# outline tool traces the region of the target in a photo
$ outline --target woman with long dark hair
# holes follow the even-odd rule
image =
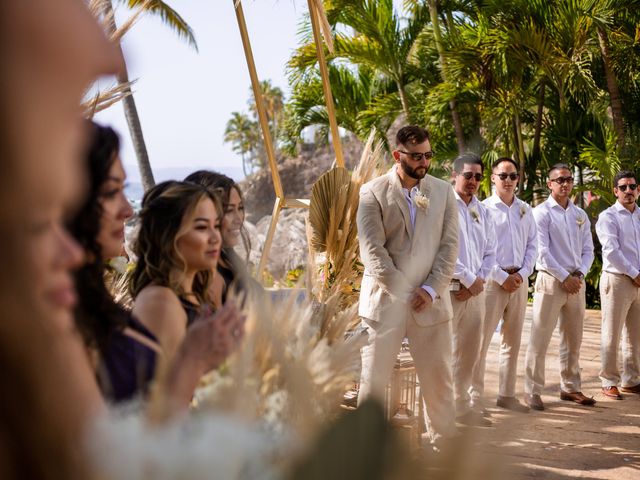
[[[246,268],[246,264],[233,248],[243,243],[246,251],[250,252],[250,243],[244,226],[245,214],[244,204],[241,190],[238,184],[231,178],[223,174],[205,170],[199,170],[186,177],[185,181],[202,185],[213,190],[218,193],[222,201],[223,213],[221,224],[222,250],[216,269],[220,280],[218,283],[214,281],[212,293],[215,299],[223,304],[227,300],[228,293],[232,291],[237,294],[246,294],[248,289],[257,283],[251,282]]]
[[[104,277],[107,261],[122,252],[125,222],[133,213],[124,191],[126,175],[119,157],[119,142],[117,134],[110,128],[91,123],[89,127],[91,141],[87,159],[88,188],[85,200],[69,223],[69,230],[84,250],[85,263],[74,273],[78,299],[75,311],[75,322],[91,355],[99,384],[105,398],[118,402],[146,395],[157,370],[158,359],[166,353],[155,335],[136,316],[116,303],[106,286]],[[208,368],[212,368],[224,360],[235,343],[228,332],[223,328],[211,332],[222,349],[216,353],[204,351],[197,331],[185,338],[185,344],[181,346],[183,335],[177,344],[171,347],[171,358],[180,347],[182,353],[172,365],[173,370],[181,371],[182,381],[190,377],[193,385],[205,371],[200,369],[186,371],[180,362],[191,361],[196,357],[208,358]],[[181,323],[184,312],[178,311],[174,322]],[[188,401],[190,393],[188,388],[180,396]],[[150,257],[146,254],[141,257],[141,264],[145,265]],[[239,318],[235,313],[236,328],[240,329]]]
[[[171,357],[184,337],[188,327],[194,324],[201,311],[213,311],[215,306],[210,294],[210,283],[220,254],[221,244],[220,230],[221,208],[218,197],[208,188],[188,182],[169,181],[157,185],[146,193],[143,199],[137,240],[132,248],[138,260],[130,281],[130,289],[134,302],[133,313],[157,338],[164,351]]]

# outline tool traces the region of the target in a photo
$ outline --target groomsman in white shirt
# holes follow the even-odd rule
[[[545,358],[550,340],[557,323],[560,334],[560,396],[562,400],[573,401],[582,405],[594,405],[595,400],[582,394],[579,360],[585,310],[585,289],[584,276],[588,273],[594,258],[593,245],[589,220],[585,212],[574,204],[570,198],[573,185],[573,175],[567,164],[556,164],[549,169],[547,185],[551,192],[547,200],[533,209],[537,230],[538,245],[537,274],[534,293],[531,335],[525,359],[525,401],[532,409],[545,410],[541,395],[545,381]]]
[[[494,227],[487,209],[475,196],[483,176],[483,162],[477,155],[466,153],[454,160],[454,190],[458,208],[459,230],[459,244],[458,255],[451,285],[451,298],[453,309],[452,329],[453,333],[453,368],[454,390],[456,402],[456,421],[462,424],[473,426],[490,426],[491,422],[472,408],[471,398],[469,394],[474,366],[479,357],[485,308],[484,284],[496,262],[496,241]]]
[[[602,382],[602,391],[605,396],[620,400],[624,399],[619,391],[640,394],[640,222],[640,210],[636,204],[639,195],[637,179],[633,171],[620,171],[614,178],[614,193],[617,198],[616,203],[601,213],[596,224],[596,232],[602,245],[603,268],[600,283],[600,290],[602,306],[601,347],[601,370],[599,375]],[[618,368],[617,357],[620,339],[624,327],[622,379]]]
[[[493,162],[491,180],[495,187],[495,193],[483,202],[491,216],[500,245],[497,249],[497,263],[492,270],[485,288],[486,306],[480,355],[474,367],[471,394],[473,403],[483,407],[485,365],[486,357],[494,331],[502,318],[499,360],[499,389],[496,403],[499,407],[523,413],[529,412],[529,408],[518,401],[515,395],[518,357],[521,341],[521,336],[528,296],[528,277],[532,274],[537,252],[536,229],[531,207],[515,196],[519,176],[517,163],[510,158],[504,157]]]

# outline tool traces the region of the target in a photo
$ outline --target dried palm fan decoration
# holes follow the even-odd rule
[[[348,170],[343,167],[335,167],[322,175],[312,186],[310,202],[309,221],[311,229],[311,244],[314,250],[318,252],[324,252],[326,249],[326,239],[330,223],[330,214],[335,203],[339,202],[343,204],[337,206],[339,211],[344,210],[344,203],[349,195],[349,189],[351,185],[351,176]]]
[[[348,179],[343,169],[334,169],[321,177],[312,188],[309,223],[309,244],[315,252],[326,252],[326,258],[322,267],[321,284],[315,292],[320,302],[340,291],[343,297],[344,305],[350,305],[356,301],[359,290],[359,282],[361,274],[361,267],[358,260],[359,256],[357,235],[356,218],[359,200],[359,192],[362,185],[381,174],[384,161],[384,151],[382,143],[378,141],[374,146],[375,130],[370,135],[358,164]]]

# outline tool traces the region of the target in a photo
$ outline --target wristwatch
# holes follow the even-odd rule
[[[579,271],[576,271],[570,274],[572,275],[570,276],[574,276],[579,278],[582,279],[584,278],[584,274],[583,273]]]

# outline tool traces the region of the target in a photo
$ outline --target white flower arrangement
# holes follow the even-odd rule
[[[429,208],[430,200],[430,199],[421,192],[417,191],[414,197],[414,203],[416,207],[421,209],[421,210],[425,211]]]
[[[469,209],[471,216],[476,223],[480,223],[480,215],[476,207],[474,206]]]
[[[520,205],[520,217],[521,219],[525,216],[527,212],[527,207],[526,209],[525,205]]]
[[[576,223],[578,226],[578,228],[582,228],[582,227],[585,223],[587,219],[586,220],[586,216],[582,216],[582,215],[576,219]]]

